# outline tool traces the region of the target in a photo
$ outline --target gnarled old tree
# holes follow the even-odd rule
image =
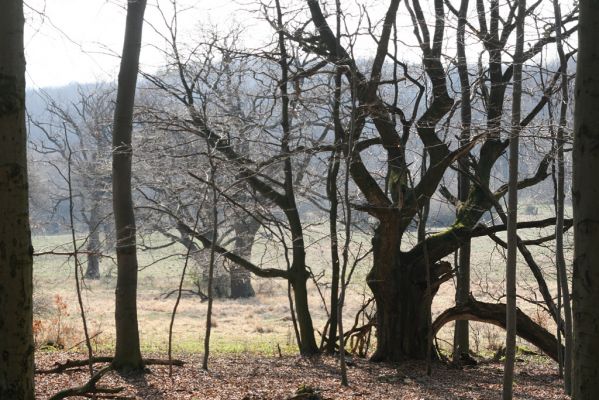
[[[370,163],[362,157],[360,145],[352,149],[351,176],[367,202],[356,206],[379,220],[372,242],[374,247],[373,265],[367,279],[377,304],[377,347],[373,360],[425,359],[427,351],[427,321],[431,302],[426,295],[425,249],[431,264],[431,286],[433,296],[441,284],[451,278],[451,266],[442,259],[461,247],[472,236],[478,222],[486,211],[499,206],[498,200],[505,195],[508,188],[493,181],[491,172],[507,147],[510,140],[502,134],[502,119],[508,98],[507,91],[513,72],[513,64],[503,58],[512,51],[508,45],[516,26],[515,18],[518,1],[505,5],[493,0],[488,13],[484,1],[476,2],[478,25],[466,24],[488,56],[488,65],[481,69],[477,85],[478,105],[485,111],[481,117],[486,123],[477,127],[478,134],[469,141],[453,142],[442,130],[441,121],[456,119],[452,111],[458,107],[448,90],[448,76],[442,53],[446,32],[447,1],[434,0],[434,16],[426,17],[419,0],[409,0],[404,3],[412,20],[416,39],[421,50],[422,62],[426,77],[413,77],[407,66],[391,54],[388,49],[393,25],[397,17],[400,0],[390,2],[378,35],[373,35],[378,45],[368,75],[360,69],[351,51],[338,52],[336,39],[317,0],[306,0],[316,34],[300,30],[289,36],[303,45],[304,49],[334,64],[345,66],[347,85],[355,87],[361,113],[357,116],[352,139],[358,144],[367,139],[367,127],[374,129],[381,149],[386,155],[386,176],[383,183],[368,167]],[[455,203],[458,208],[456,220],[449,228],[429,237],[409,250],[401,249],[402,239],[426,200],[436,192],[443,178],[456,161],[463,158],[467,159],[471,185],[466,199]],[[387,82],[383,77],[383,69],[387,59],[399,65],[404,72],[403,79],[418,88],[410,113],[408,107],[390,103],[381,93],[381,86]],[[413,180],[406,157],[406,146],[414,133],[428,154],[429,161],[427,172],[411,188],[408,182]],[[534,57],[548,44],[555,41],[554,28],[549,27],[546,35],[530,46],[523,54],[524,63]],[[542,181],[547,175],[547,161],[544,157],[533,175],[520,181],[517,186],[522,189]],[[548,89],[520,122],[523,129],[540,113],[552,91]],[[540,273],[536,273],[543,296],[552,315],[556,315],[553,300]],[[527,17],[532,14],[541,2],[534,2],[526,11]],[[571,14],[564,17],[565,24],[576,18]],[[575,27],[562,31],[564,36],[571,35]],[[393,123],[394,112],[399,118],[399,127]],[[526,253],[526,246],[519,241],[519,250]],[[344,144],[349,142],[347,131],[343,136]],[[434,19],[431,32],[427,18]],[[425,105],[421,101],[424,95],[429,98]],[[534,259],[528,263],[535,269]]]
[[[452,266],[443,260],[474,237],[505,230],[505,224],[486,228],[477,225],[485,213],[494,208],[503,220],[505,216],[499,201],[507,192],[507,185],[492,176],[510,142],[504,131],[504,109],[508,109],[513,71],[512,50],[517,3],[506,4],[496,1],[475,3],[474,22],[462,15],[462,25],[481,52],[478,71],[461,56],[461,76],[472,78],[470,97],[460,90],[470,82],[453,74],[442,50],[448,41],[446,21],[449,14],[461,15],[449,1],[434,0],[434,16],[427,15],[418,0],[405,1],[406,15],[412,20],[415,37],[423,61],[420,66],[402,62],[391,48],[394,26],[402,2],[392,0],[379,26],[368,30],[377,47],[370,64],[354,55],[354,43],[361,31],[344,35],[339,43],[317,0],[306,0],[307,9],[288,11],[296,17],[285,19],[286,1],[276,14],[274,4],[263,4],[264,16],[276,31],[276,49],[269,51],[229,51],[235,60],[251,60],[250,80],[239,87],[251,100],[251,113],[244,112],[240,125],[233,125],[219,113],[228,108],[217,93],[224,80],[216,71],[221,62],[211,51],[227,48],[215,40],[186,47],[177,44],[176,27],[170,26],[169,74],[147,77],[179,103],[154,116],[166,132],[186,132],[208,140],[208,145],[219,152],[228,172],[257,192],[272,211],[265,220],[282,222],[293,240],[287,254],[290,269],[263,268],[219,245],[214,249],[258,276],[286,278],[294,289],[303,354],[315,353],[314,334],[307,301],[306,280],[309,276],[302,220],[297,206],[300,193],[295,165],[302,155],[333,152],[351,159],[349,172],[364,201],[353,206],[379,220],[373,236],[373,266],[367,278],[377,304],[377,348],[373,360],[397,360],[426,357],[431,298],[442,283],[452,278]],[[456,219],[449,227],[409,248],[402,248],[402,241],[429,199],[438,191],[456,206]],[[560,83],[560,73],[526,106],[519,126],[524,130],[537,118]],[[537,280],[545,306],[555,320],[559,320],[557,310],[540,268],[527,248],[528,243],[518,238],[518,247]],[[521,190],[545,180],[551,155],[548,150],[517,184]],[[551,26],[522,53],[525,64],[556,40],[555,28]],[[455,168],[469,180],[468,191],[457,197],[441,185],[444,179],[455,175]],[[342,72],[340,107],[322,105],[322,98],[335,99],[332,78],[336,69]],[[420,179],[410,173],[415,153],[427,152],[428,163]],[[564,14],[562,37],[567,38],[575,31],[576,11]],[[190,229],[190,223],[179,218],[178,227],[208,246],[213,245],[208,237]],[[555,219],[518,223],[518,228],[544,227],[555,223]],[[537,0],[524,13],[530,19],[539,5]],[[468,103],[475,112],[468,116],[468,110],[456,111]],[[324,127],[320,140],[314,140],[316,129]],[[469,131],[453,128],[467,123],[470,117]],[[427,283],[426,258],[430,261],[430,279]],[[397,95],[391,100],[386,88],[390,86]],[[348,96],[356,100],[356,107],[349,107]],[[470,102],[456,102],[457,93]],[[304,12],[310,16],[307,21],[299,17]],[[320,103],[307,99],[321,96]],[[286,236],[279,236],[285,246]]]
[[[27,133],[25,125],[25,60],[23,38],[24,15],[22,1],[11,1],[3,4],[0,20],[0,100],[0,182],[0,352],[2,360],[0,364],[0,399],[34,400],[33,363],[34,352],[32,328],[32,250],[29,222],[27,165]]]

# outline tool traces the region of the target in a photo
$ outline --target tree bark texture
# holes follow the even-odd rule
[[[32,331],[32,251],[28,206],[27,147],[27,136],[25,122],[25,60],[23,42],[23,28],[24,24],[23,5],[21,1],[4,1],[0,18],[0,279],[0,399],[34,399],[33,364],[34,351]]]
[[[427,301],[425,267],[422,263],[409,260],[398,250],[401,242],[401,233],[396,222],[391,220],[380,224],[375,233],[373,241],[373,267],[367,277],[367,282],[373,293],[377,306],[377,348],[372,357],[372,361],[400,361],[410,359],[425,360],[427,353],[427,332],[428,328],[429,302]],[[440,277],[445,276],[449,271],[448,263],[431,265],[431,296],[435,295],[441,282]]]
[[[594,0],[580,0],[579,36],[579,50],[577,64],[575,98],[573,165],[574,250],[573,289],[572,294],[574,331],[573,346],[572,396],[576,400],[587,400],[599,398],[599,233],[599,181],[596,175],[599,170],[599,80],[597,73],[599,69],[599,42],[597,38],[597,22],[599,18],[599,3]]]
[[[141,46],[142,30],[146,0],[133,0],[128,2],[125,36],[118,82],[117,100],[115,109],[113,135],[113,206],[117,241],[116,248],[118,271],[117,279],[115,311],[116,339],[116,347],[113,367],[117,370],[127,370],[138,371],[143,368],[139,340],[136,302],[138,266],[136,250],[136,229],[131,186],[132,148],[131,144],[133,112]]]

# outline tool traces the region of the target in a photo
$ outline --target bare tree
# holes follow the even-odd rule
[[[115,219],[117,264],[118,268],[115,309],[116,343],[115,355],[111,365],[117,370],[132,371],[142,371],[143,365],[140,348],[137,315],[137,282],[138,268],[136,242],[136,229],[131,186],[132,150],[131,144],[133,111],[139,63],[139,58],[146,0],[133,0],[128,2],[124,42],[120,69],[114,118],[113,137],[113,210]]]
[[[109,165],[111,146],[113,106],[113,87],[101,85],[97,85],[93,88],[77,87],[77,98],[65,105],[48,98],[47,114],[42,117],[29,115],[32,125],[43,133],[39,138],[30,138],[32,147],[42,158],[38,161],[49,165],[58,175],[57,180],[52,179],[52,186],[47,191],[55,210],[60,209],[63,202],[74,202],[75,222],[83,224],[87,229],[86,240],[87,265],[85,273],[85,279],[100,279],[100,253],[110,240],[110,233],[104,239],[104,246],[100,236],[104,227],[110,224],[108,220],[111,173]],[[73,196],[68,195],[69,190],[63,186],[67,180],[63,171],[69,159],[73,177],[71,186]]]

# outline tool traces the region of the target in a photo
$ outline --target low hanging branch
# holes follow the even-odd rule
[[[436,336],[440,329],[447,323],[457,320],[468,320],[489,323],[505,329],[506,325],[506,305],[502,303],[489,303],[477,301],[471,296],[469,301],[462,305],[453,307],[446,310],[436,318],[433,324],[433,334]],[[558,360],[558,348],[563,350],[563,346],[559,345],[556,338],[544,328],[534,322],[524,313],[517,308],[517,335],[537,347],[544,353],[556,361]]]

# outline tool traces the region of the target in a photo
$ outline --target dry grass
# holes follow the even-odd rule
[[[290,317],[286,282],[281,280],[254,279],[253,283],[258,295],[254,299],[240,300],[216,299],[214,306],[212,347],[216,353],[232,353],[251,352],[269,355],[278,354],[278,346],[291,355],[297,350]],[[140,265],[148,267],[141,270],[139,280],[138,311],[142,347],[145,352],[164,352],[167,347],[168,328],[175,297],[164,299],[162,294],[176,288],[183,263],[182,255],[161,260],[170,250],[149,252],[140,252]],[[42,342],[52,339],[56,329],[56,309],[53,300],[56,295],[60,295],[66,305],[68,314],[62,318],[61,323],[71,335],[65,338],[65,347],[69,348],[83,340],[74,288],[73,264],[63,257],[44,256],[36,258],[34,270],[36,305],[42,313],[36,317],[42,324],[45,331],[38,339]],[[112,349],[114,340],[114,304],[115,270],[113,261],[105,257],[100,264],[104,278],[98,281],[87,281],[84,296],[86,310],[95,348],[99,351]],[[488,238],[479,238],[473,241],[472,292],[479,300],[494,301],[503,299],[503,279],[504,253]],[[174,328],[174,350],[193,353],[201,351],[206,310],[206,304],[196,297],[184,296],[180,304]],[[367,257],[356,271],[345,310],[348,325],[369,292],[364,279],[372,261]],[[316,274],[326,268],[329,255],[328,239],[321,234],[323,227],[317,227],[309,233],[308,263]],[[492,351],[503,342],[503,332],[495,327],[482,324],[472,323],[472,348],[478,352]],[[269,267],[284,268],[283,258],[276,248],[260,242],[254,246],[253,261]],[[310,305],[315,328],[321,331],[328,317],[315,286],[310,282]],[[451,281],[442,286],[435,298],[433,306],[433,317],[454,304],[454,285]],[[525,264],[520,260],[519,291],[524,296],[535,297],[534,280]],[[535,248],[535,256],[545,268],[550,287],[554,286],[552,258],[549,249]],[[535,306],[520,300],[518,306],[549,329],[555,329],[551,320]],[[36,251],[54,248],[69,241],[66,236],[36,237]],[[447,350],[452,337],[452,327],[450,323],[440,334],[441,343]],[[356,236],[353,250],[368,248],[369,238]],[[326,270],[323,282],[330,279],[330,271]],[[323,287],[323,293],[328,302],[328,291]],[[539,233],[535,230],[526,233],[531,236]],[[155,238],[153,244],[159,243],[160,238]]]

